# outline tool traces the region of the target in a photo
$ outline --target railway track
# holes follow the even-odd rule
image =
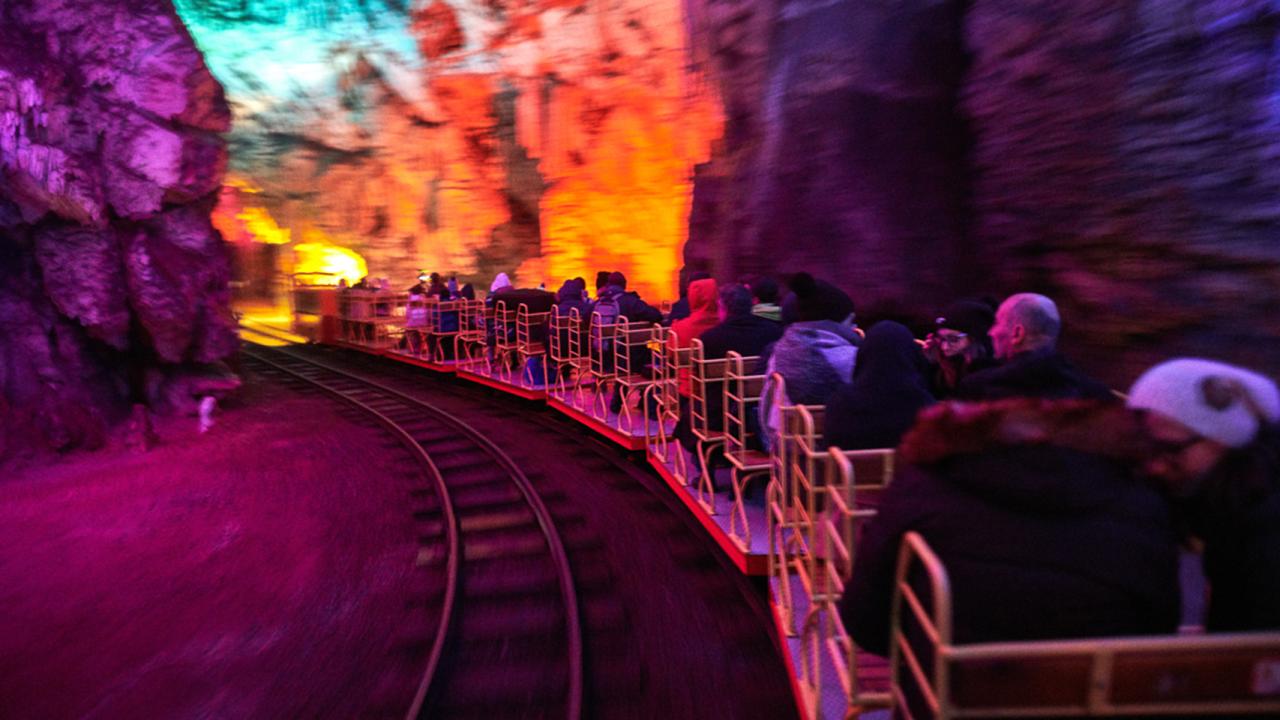
[[[424,673],[406,718],[525,717],[578,719],[583,711],[583,646],[577,591],[564,543],[549,510],[521,469],[502,449],[473,428],[428,401],[334,367],[276,349],[253,347],[242,352],[250,362],[294,380],[302,387],[327,392],[360,409],[397,437],[416,457],[432,482],[414,491],[414,514],[419,526],[418,564],[430,572],[424,612],[433,629]]]
[[[767,630],[773,622],[764,594],[720,553],[685,507],[640,458],[586,432],[573,420],[542,406],[446,376],[425,373],[411,365],[313,344],[283,351],[315,359],[436,404],[491,437],[516,439],[507,448],[549,502],[555,521],[567,530],[586,530],[591,542],[586,548],[571,535],[568,550],[577,575],[584,633],[584,717],[600,718],[677,717],[793,717],[794,710],[777,640]]]

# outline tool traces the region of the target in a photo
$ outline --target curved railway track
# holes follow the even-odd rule
[[[768,631],[773,621],[764,594],[721,553],[681,502],[641,458],[587,432],[572,419],[540,405],[445,375],[433,374],[394,360],[318,345],[281,350],[301,357],[312,358],[437,405],[494,438],[520,438],[507,449],[550,503],[555,520],[575,538],[589,537],[588,543],[570,541],[568,550],[578,578],[584,630],[584,717],[611,718],[697,716],[720,717],[793,717],[795,710],[776,638]]]
[[[432,484],[415,491],[415,517],[420,523],[418,563],[432,570],[433,595],[426,605],[435,627],[425,669],[407,717],[541,717],[578,719],[582,712],[583,682],[582,628],[573,574],[562,539],[548,509],[522,470],[502,449],[479,432],[433,404],[367,378],[280,350],[257,347],[242,351],[247,358],[310,388],[332,394],[375,418],[414,453]]]

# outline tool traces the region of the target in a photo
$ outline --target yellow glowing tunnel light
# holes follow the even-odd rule
[[[339,279],[344,279],[350,284],[357,282],[368,274],[366,261],[361,255],[347,248],[324,243],[308,242],[294,245],[294,275],[315,274],[314,284],[336,284]]]

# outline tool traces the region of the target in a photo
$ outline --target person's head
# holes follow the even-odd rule
[[[742,285],[734,283],[720,288],[718,300],[718,309],[719,317],[722,322],[728,319],[746,317],[750,316],[753,305],[751,291]]]
[[[607,282],[607,286],[615,286],[625,291],[627,284],[627,280],[624,274],[619,271],[615,271],[609,274]]]
[[[961,300],[949,304],[935,320],[936,328],[934,334],[938,341],[939,347],[943,355],[949,357],[963,356],[970,361],[990,355],[990,342],[988,334],[994,323],[994,314],[990,306],[978,301],[970,300]]]
[[[511,282],[507,274],[503,272],[499,272],[491,284],[489,291],[492,294],[512,287]]]
[[[1023,352],[1055,348],[1061,325],[1058,309],[1052,300],[1042,295],[1030,293],[1019,293],[1009,297],[1000,305],[995,315],[994,323],[989,332],[995,357],[1004,360]]]
[[[776,304],[779,299],[779,284],[772,276],[762,275],[751,279],[749,283],[749,288],[756,304]]]
[[[890,379],[916,382],[923,388],[926,364],[921,350],[910,330],[906,326],[893,321],[885,320],[873,324],[859,348],[853,374],[856,383],[872,383]]]
[[[440,283],[441,279],[440,274],[436,272],[432,272],[429,276],[430,284],[436,285]]]
[[[597,294],[609,284],[609,280],[611,273],[608,271],[599,271],[596,276],[595,285]]]
[[[717,283],[712,277],[691,281],[689,291],[688,300],[691,313],[700,317],[706,317],[716,313],[717,303]]]
[[[843,323],[851,322],[854,315],[854,304],[851,298],[843,291],[827,282],[813,278],[810,274],[802,272],[793,277],[789,285],[796,298],[797,321],[811,321],[828,320]]]
[[[1243,448],[1253,442],[1264,425],[1280,422],[1280,391],[1272,380],[1257,373],[1217,361],[1193,358],[1177,358],[1149,368],[1131,387],[1127,400],[1127,406],[1141,413],[1144,429],[1158,449],[1149,458],[1144,468],[1147,474],[1161,481],[1176,495],[1186,497],[1194,494],[1203,478],[1233,449]]]

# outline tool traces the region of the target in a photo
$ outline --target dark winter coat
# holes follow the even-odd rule
[[[705,357],[709,359],[719,359],[727,356],[728,352],[734,351],[745,357],[760,356],[766,348],[781,337],[783,328],[780,324],[754,315],[726,318],[728,319],[701,334]],[[715,430],[723,429],[723,392],[711,392],[708,407],[710,429]]]
[[[785,327],[782,337],[768,348],[761,358],[757,372],[766,376],[757,418],[751,421],[751,429],[761,437],[765,448],[769,449],[777,435],[781,421],[780,409],[776,403],[777,395],[772,378],[774,372],[781,374],[786,384],[787,401],[796,404],[822,404],[852,376],[860,338],[847,325],[829,320],[795,322]]]
[[[600,296],[590,309],[594,310],[595,305],[607,298],[616,298],[618,304],[619,316],[623,316],[632,322],[656,323],[662,321],[662,312],[642,300],[637,292],[627,291],[615,285],[610,285],[600,292]]]
[[[549,312],[553,307],[555,296],[550,292],[534,288],[522,289],[504,288],[486,297],[486,303],[496,307],[496,303],[500,301],[504,303],[509,312],[517,311],[522,304],[528,306],[528,312],[532,314]],[[530,329],[530,341],[535,342],[544,342],[546,337],[546,321],[536,325]],[[514,322],[509,330],[510,340],[515,338]],[[492,331],[489,336],[492,340]]]
[[[578,279],[571,279],[565,281],[556,294],[556,311],[558,316],[568,316],[573,309],[578,309],[580,318],[588,318],[591,304],[585,297],[585,282]]]
[[[676,339],[676,348],[690,347],[694,339],[700,339],[703,333],[718,325],[717,302],[717,287],[714,279],[704,279],[690,283],[688,296],[691,312],[689,316],[676,321],[670,325]],[[678,380],[678,387],[680,395],[689,396],[691,392],[690,369],[680,368]]]
[[[1203,568],[1211,589],[1206,629],[1212,632],[1260,630],[1280,630],[1280,431],[1273,427],[1264,430],[1261,438],[1247,448],[1232,451],[1202,483],[1194,496],[1177,503],[1176,509],[1192,533],[1204,541]]]
[[[871,328],[859,349],[852,384],[841,387],[827,403],[825,417],[825,440],[828,445],[846,449],[895,448],[904,434],[914,424],[917,414],[935,401],[928,390],[924,371],[928,367],[918,344],[905,326],[891,321],[882,321]]]
[[[1014,430],[1025,427],[1028,413],[1054,413],[1055,402],[1014,401],[983,406],[940,405],[924,413],[900,450],[905,462],[883,496],[878,515],[869,522],[857,547],[854,572],[841,611],[854,640],[867,651],[887,655],[895,568],[901,537],[908,531],[920,532],[948,570],[953,600],[954,639],[958,643],[1169,633],[1176,630],[1180,617],[1177,539],[1164,498],[1152,487],[1134,477],[1123,464],[1098,454],[1052,445],[998,440],[991,436],[991,418],[1020,412]]]
[[[1115,399],[1107,387],[1076,369],[1065,357],[1053,350],[1038,350],[1018,354],[1000,365],[968,375],[957,386],[955,396],[960,399],[973,400],[991,400],[1020,397],[1053,398]]]
[[[668,323],[688,317],[691,313],[690,304],[687,295],[681,297],[672,304],[667,319]]]
[[[746,357],[757,357],[762,355],[767,347],[775,342],[782,336],[784,328],[778,323],[753,314],[749,315],[729,318],[701,334],[705,356],[709,358],[721,358],[727,356],[729,351],[735,351]]]

